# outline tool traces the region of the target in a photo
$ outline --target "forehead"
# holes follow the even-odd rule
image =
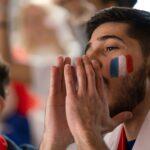
[[[119,37],[126,38],[130,36],[126,33],[128,33],[129,25],[130,24],[124,23],[120,23],[108,22],[110,23],[105,23],[96,28],[93,33],[90,40],[91,43],[94,39],[94,42],[97,38],[107,35],[114,35]]]

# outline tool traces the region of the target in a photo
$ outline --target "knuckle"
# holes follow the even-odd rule
[[[89,95],[88,93],[89,98],[96,98],[96,93],[93,89],[93,91],[89,91]]]
[[[78,94],[80,98],[85,98],[87,96],[85,91],[79,91]]]
[[[83,70],[79,70],[79,75],[81,76],[85,76],[85,72]]]
[[[95,73],[92,67],[90,65],[87,69],[87,73],[92,76],[95,76]]]
[[[73,93],[69,91],[70,92],[67,92],[66,98],[71,98],[72,99],[76,97],[77,96]]]

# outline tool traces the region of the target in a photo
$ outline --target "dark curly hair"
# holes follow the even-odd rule
[[[6,94],[5,92],[5,88],[9,82],[9,69],[8,65],[7,65],[2,61],[0,61],[0,96],[4,98],[5,98]]]

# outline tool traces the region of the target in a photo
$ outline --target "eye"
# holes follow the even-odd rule
[[[108,46],[110,47],[106,47],[106,51],[108,52],[112,51],[116,49],[118,49],[118,47],[114,46]]]

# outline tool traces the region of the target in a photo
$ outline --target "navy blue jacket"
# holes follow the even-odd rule
[[[5,136],[4,137],[8,145],[8,150],[38,150],[38,149],[31,145],[27,144],[26,144],[19,146],[15,144],[15,143]]]

